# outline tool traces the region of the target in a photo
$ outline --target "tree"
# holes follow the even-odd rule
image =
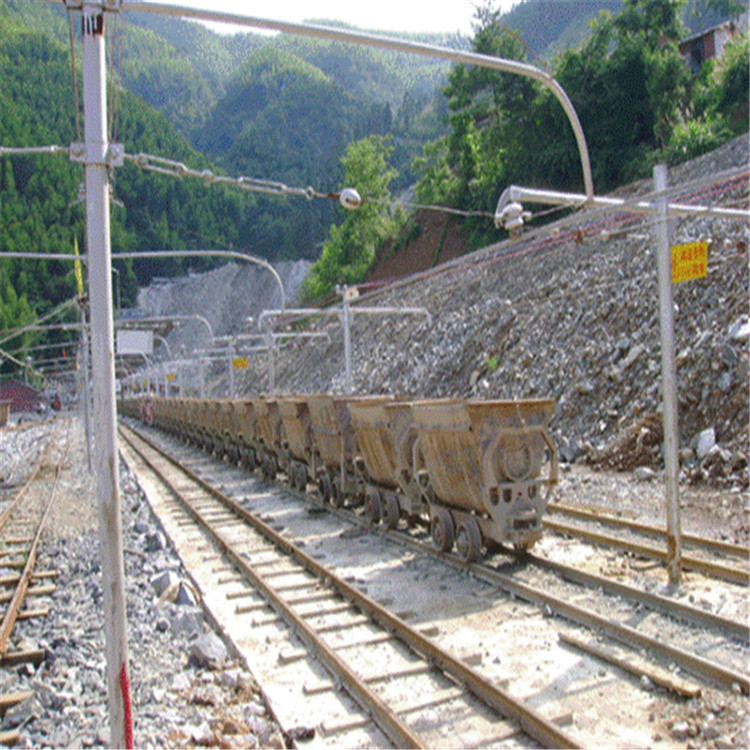
[[[310,300],[324,296],[338,284],[353,284],[362,280],[373,261],[380,243],[395,231],[399,218],[392,216],[390,208],[391,198],[389,184],[399,173],[388,164],[392,149],[391,138],[374,135],[349,144],[341,161],[344,171],[344,184],[357,190],[363,199],[362,205],[356,210],[348,212],[341,226],[332,225],[329,231],[329,239],[325,242],[320,259],[311,267],[305,282],[304,295]]]

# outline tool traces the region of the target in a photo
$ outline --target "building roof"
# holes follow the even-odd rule
[[[12,378],[7,380],[0,382],[0,401],[6,401],[11,403],[10,411],[13,412],[33,410],[40,404],[44,402],[44,397],[40,392],[31,387]]]

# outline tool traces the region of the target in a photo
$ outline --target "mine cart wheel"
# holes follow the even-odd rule
[[[368,488],[366,492],[364,504],[364,513],[365,517],[369,523],[374,525],[379,523],[381,516],[381,503],[380,494],[378,490],[374,488]]]
[[[276,475],[276,466],[274,457],[270,456],[266,456],[263,461],[263,475],[267,480],[271,480],[275,479]]]
[[[307,468],[302,464],[298,464],[297,471],[297,489],[301,492],[305,492],[308,483]]]
[[[327,503],[330,499],[332,490],[331,483],[329,476],[324,472],[323,474],[322,472],[318,481],[318,488],[320,492],[323,502]]]
[[[337,479],[332,483],[330,500],[332,505],[336,508],[340,508],[344,503],[344,497],[341,485],[340,479]]]
[[[381,515],[383,522],[387,528],[392,529],[398,525],[400,514],[398,500],[395,494],[391,492],[383,493],[381,504]]]
[[[286,473],[287,479],[287,483],[290,489],[296,489],[297,485],[297,466],[296,462],[289,461],[287,467]]]
[[[536,543],[537,539],[531,539],[521,542],[517,542],[513,544],[513,549],[515,554],[520,557],[526,556]]]
[[[431,531],[433,540],[436,547],[440,552],[447,552],[451,550],[454,544],[455,530],[453,519],[450,513],[446,508],[436,507],[433,512],[432,525]]]
[[[481,554],[482,544],[482,538],[480,529],[478,524],[473,517],[469,517],[462,521],[459,526],[456,537],[456,544],[459,555],[466,562],[476,562],[479,558]]]

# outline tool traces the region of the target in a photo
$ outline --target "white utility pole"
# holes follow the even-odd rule
[[[82,379],[82,389],[81,398],[83,402],[83,411],[85,435],[87,450],[87,457],[89,473],[93,472],[92,444],[89,384],[89,375],[90,371],[89,362],[89,340],[84,303],[80,302],[80,309],[81,335],[81,357]]]
[[[94,417],[97,430],[94,455],[95,483],[99,505],[105,638],[106,639],[108,708],[110,724],[110,747],[133,747],[124,587],[124,574],[117,443],[113,328],[108,168],[114,165],[114,152],[108,142],[106,108],[106,71],[103,0],[82,0],[83,73],[85,141],[82,149],[71,148],[71,155],[75,159],[79,153],[85,165],[86,209],[86,228],[90,305]]]
[[[672,287],[672,263],[669,236],[667,197],[658,197],[659,217],[655,227],[658,274],[662,367],[665,482],[667,509],[667,560],[669,581],[677,585],[681,578],[681,530],[679,500],[678,415],[674,330],[674,309]],[[658,164],[653,171],[656,192],[663,194],[667,188],[667,166]]]

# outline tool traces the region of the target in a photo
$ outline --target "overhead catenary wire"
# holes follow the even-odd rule
[[[61,314],[67,310],[76,307],[78,303],[78,299],[72,299],[62,303],[45,315],[37,319],[33,322],[22,327],[1,332],[0,333],[5,334],[0,340],[0,345],[17,337],[25,332],[32,331],[42,323]]]

